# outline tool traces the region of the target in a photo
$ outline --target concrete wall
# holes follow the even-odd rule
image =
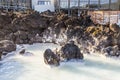
[[[51,4],[49,5],[38,5],[38,1],[40,0],[32,0],[32,9],[33,9],[40,12],[47,11],[45,10],[55,11],[54,2],[54,0],[51,0]],[[45,0],[43,0],[43,1],[44,1]]]
[[[32,9],[35,9],[35,5],[37,5],[37,1],[39,0],[32,0]]]
[[[36,11],[43,12],[47,10],[54,11],[55,11],[54,5],[36,5],[35,8]]]

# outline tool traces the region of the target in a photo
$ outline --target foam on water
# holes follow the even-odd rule
[[[0,62],[0,80],[119,80],[120,78],[120,60],[110,59],[112,58],[107,58],[95,55],[83,55],[85,56],[84,61],[77,61],[65,62],[61,62],[61,64],[59,67],[55,67],[49,68],[51,67],[46,66],[46,64],[44,64],[43,57],[43,53],[45,50],[45,49],[49,48],[53,50],[55,50],[55,48],[59,48],[59,46],[52,44],[45,44],[41,43],[43,44],[24,45],[23,45],[27,50],[28,51],[34,53],[34,56],[22,56],[16,53],[19,51],[20,47],[19,45],[17,51],[10,53],[14,55],[9,55],[3,59],[4,60]]]

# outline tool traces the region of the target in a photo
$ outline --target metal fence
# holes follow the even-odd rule
[[[7,9],[14,10],[21,10],[30,9],[31,7],[31,0],[0,0],[0,9],[2,9],[9,10]]]
[[[104,24],[108,22],[113,23],[120,23],[120,11],[89,11],[88,14],[91,15],[91,19],[96,23]]]

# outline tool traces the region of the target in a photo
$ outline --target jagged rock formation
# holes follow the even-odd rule
[[[31,44],[37,42],[49,42],[56,43],[62,45],[66,44],[69,40],[74,40],[80,48],[82,53],[97,53],[106,54],[113,56],[113,54],[115,54],[114,56],[119,56],[120,48],[120,28],[118,25],[114,24],[110,25],[110,24],[103,25],[97,24],[99,25],[94,24],[90,18],[91,17],[86,14],[82,13],[80,17],[70,17],[66,14],[62,13],[55,13],[48,11],[41,13],[40,13],[33,11],[29,11],[25,13],[5,12],[0,12],[0,40],[10,40],[14,42],[15,43],[20,44],[27,43]],[[112,55],[111,54],[108,50],[110,50],[114,52]],[[113,47],[117,45],[117,49],[116,48]],[[110,46],[113,49],[109,49]],[[117,50],[117,52],[115,51]]]
[[[68,61],[72,59],[83,59],[83,55],[80,50],[80,49],[76,44],[75,46],[74,41],[70,41],[70,42],[64,45],[60,50],[60,57],[63,59]]]
[[[107,53],[111,56],[112,56],[114,55],[110,54],[110,52],[113,51],[113,54],[118,54],[116,55],[113,56],[117,56],[120,55],[118,53],[120,50],[120,45],[119,47],[120,43],[120,27],[118,25],[114,24],[110,25],[104,25],[93,27],[88,27],[86,31],[88,32],[86,33],[91,34],[88,36],[92,37],[92,40],[88,41],[90,42],[88,43],[93,45],[91,45],[91,47],[93,47],[94,52],[97,52],[105,54],[104,50],[107,49],[108,52]],[[93,43],[91,42],[93,39],[94,43],[95,44],[91,44]],[[117,48],[117,52],[113,50],[116,50]],[[115,49],[114,46],[117,46]],[[112,49],[109,48],[110,46],[111,48]],[[108,51],[109,49],[110,51]]]
[[[37,39],[36,36],[37,34],[42,35],[42,32],[48,27],[47,22],[48,18],[47,20],[46,17],[41,16],[38,12],[33,12],[33,11],[29,13],[14,13],[12,12],[0,13],[0,32],[1,30],[0,35],[0,40],[4,40],[5,39],[14,41],[16,43],[20,44],[27,43],[31,43],[35,42],[35,38],[39,43],[38,37]]]

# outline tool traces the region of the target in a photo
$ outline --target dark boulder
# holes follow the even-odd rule
[[[80,51],[80,50],[78,46],[74,44],[74,41],[69,41],[71,42],[66,44],[61,48],[60,52],[61,51],[60,55],[61,57],[62,58],[66,60],[77,59],[83,59],[83,55]]]
[[[4,52],[9,52],[17,50],[16,49],[16,44],[15,44],[11,41],[7,40],[3,40],[1,41],[0,42],[0,49],[2,52],[6,51]]]
[[[22,55],[25,54],[25,49],[23,49],[18,53]]]
[[[51,49],[46,49],[46,51],[44,53],[44,61],[46,64],[58,66],[60,65],[60,61],[59,57],[55,54],[54,53]]]

